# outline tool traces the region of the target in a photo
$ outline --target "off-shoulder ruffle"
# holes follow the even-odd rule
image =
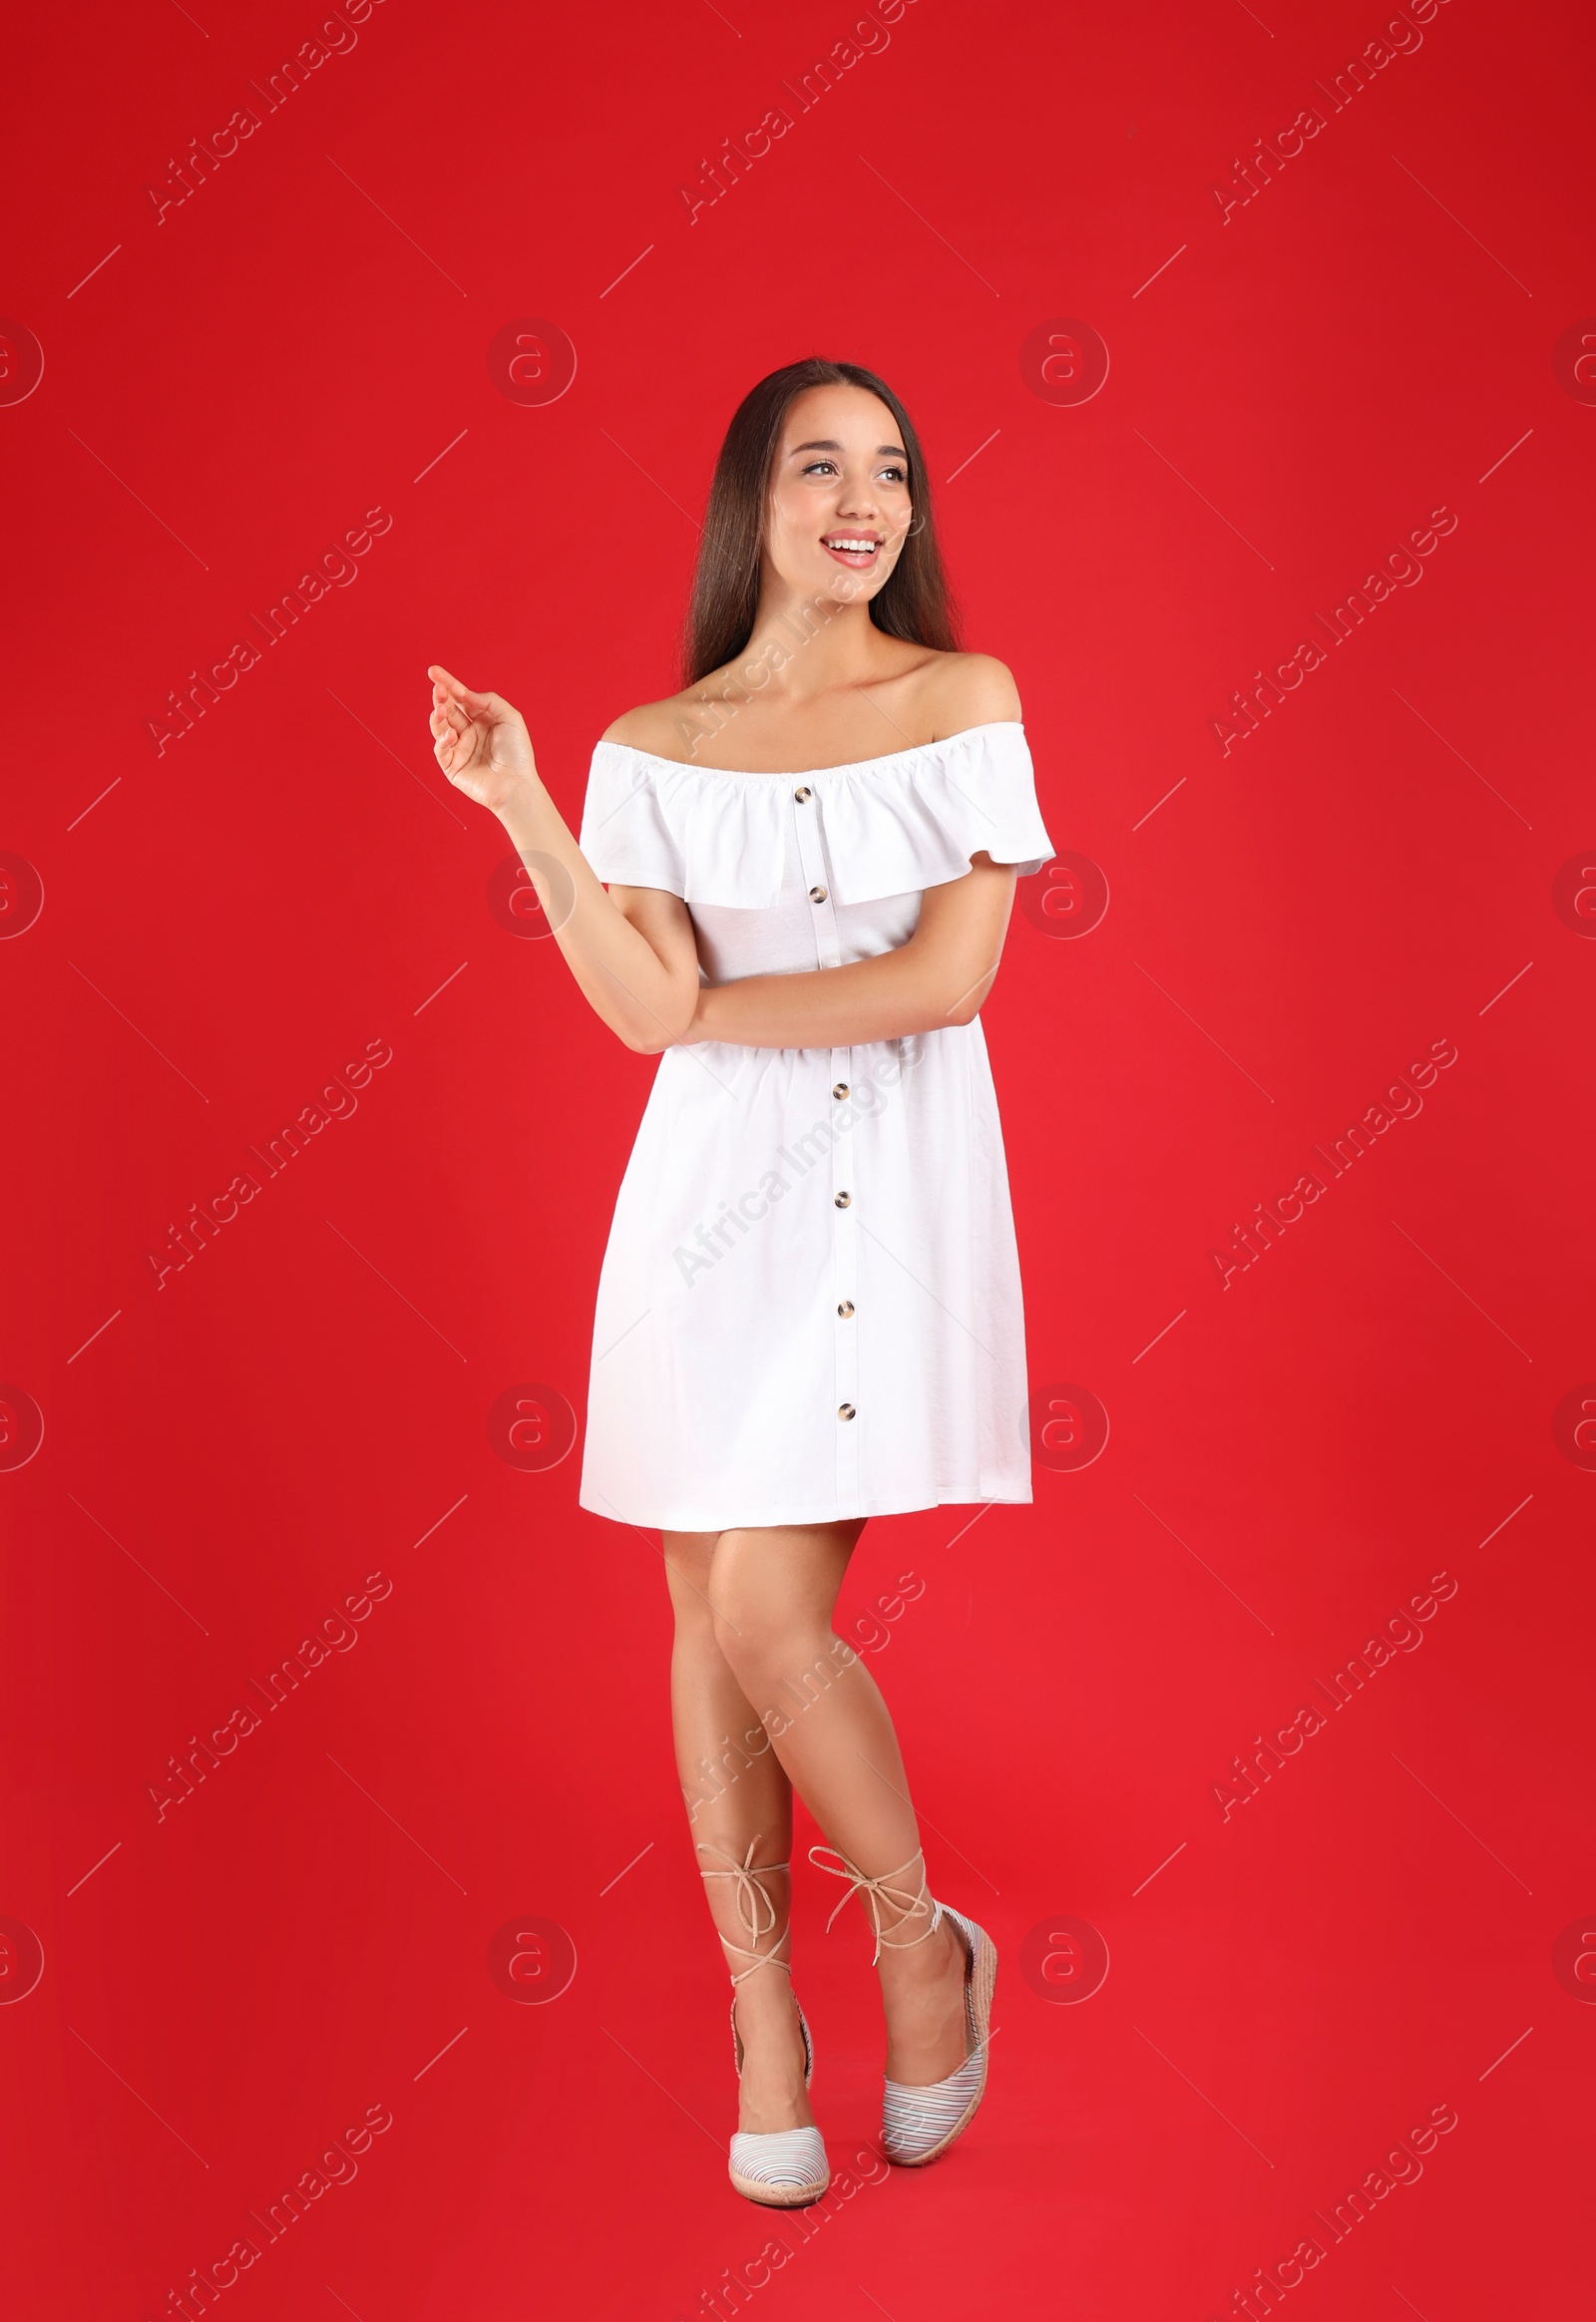
[[[1054,853],[1035,800],[1031,758],[1020,722],[987,723],[923,747],[814,772],[786,775],[733,772],[687,766],[608,741],[596,745],[579,843],[598,877],[605,883],[660,888],[695,905],[767,909],[781,895],[794,789],[806,785],[816,795],[836,903],[861,904],[938,885],[964,875],[980,852],[1026,875],[1040,870]]]

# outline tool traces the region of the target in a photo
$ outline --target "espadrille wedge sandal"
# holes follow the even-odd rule
[[[919,1852],[895,1872],[871,1879],[832,1848],[810,1848],[810,1858],[817,1866],[849,1881],[850,1890],[832,1914],[833,1921],[855,1891],[863,1894],[876,1935],[875,1964],[883,1948],[907,1948],[931,1938],[946,1917],[958,1928],[966,1947],[964,1989],[967,2055],[964,2064],[941,2082],[926,2086],[902,2085],[884,2077],[882,2146],[888,2160],[902,2166],[924,2166],[945,2152],[968,2128],[985,2094],[997,1963],[996,1947],[980,1925],[928,1895],[923,1856]],[[896,1906],[900,1913],[895,1928],[909,1918],[929,1914],[929,1924],[919,1933],[899,1941],[882,1929],[882,1902]],[[919,1864],[921,1872],[915,1889],[897,1885]]]
[[[796,2208],[819,2200],[829,2187],[831,2172],[820,2130],[812,2126],[781,2131],[762,2132],[736,2131],[730,2140],[729,2173],[733,2187],[747,2199],[765,2205]],[[750,1963],[732,1974],[731,2026],[736,2074],[741,2079],[745,2051],[735,2021],[736,1987],[764,1966],[774,1966],[791,1975],[790,1964],[780,1953],[789,1932],[785,1925],[777,1935],[775,1908],[751,1861],[759,1838],[755,1835],[741,1863],[716,1846],[700,1843],[698,1850],[719,1854],[724,1867],[701,1870],[703,1878],[733,1878],[737,1915],[750,1940],[746,1946],[721,1935],[722,1946]],[[809,2088],[814,2071],[814,2050],[809,2025],[794,1994],[805,2059],[804,2086]],[[788,1862],[758,1866],[761,1871],[790,1869]],[[765,1951],[758,1948],[761,1934],[775,1938]]]

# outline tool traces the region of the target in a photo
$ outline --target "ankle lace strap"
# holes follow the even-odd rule
[[[942,1920],[942,1906],[929,1898],[923,1853],[920,1849],[899,1869],[872,1879],[837,1850],[827,1847],[810,1847],[809,1858],[818,1868],[849,1881],[850,1893],[843,1896],[827,1921],[827,1932],[856,1890],[864,1898],[874,1926],[875,1946],[872,1964],[878,1964],[881,1948],[910,1948],[934,1935]],[[918,1934],[897,1943],[882,1930],[881,1903],[895,1904],[901,1912],[893,1926],[900,1926],[906,1918],[929,1913],[931,1923]],[[895,1885],[917,1864],[921,1864],[918,1885],[915,1891]],[[830,1854],[832,1861],[821,1859]]]
[[[774,1932],[777,1912],[752,1863],[760,1834],[754,1835],[741,1861],[713,1843],[698,1842],[695,1850],[719,1855],[723,1868],[700,1869],[701,1878],[729,1878],[735,1881],[734,1903],[739,1921],[752,1940],[747,1945],[721,1934],[719,1938],[725,1948],[740,1954],[752,1964],[730,1976],[734,1988],[764,1965],[774,1965],[791,1975],[790,1963],[778,1954],[788,1930],[784,1927],[767,1952],[758,1950],[758,1937]],[[758,1872],[790,1871],[790,1862],[758,1865]],[[761,1908],[766,1915],[761,1924]]]

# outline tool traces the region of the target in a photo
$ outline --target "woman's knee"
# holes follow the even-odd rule
[[[716,1622],[716,1643],[743,1694],[772,1731],[779,1731],[778,1720],[792,1717],[794,1704],[806,1705],[828,1682],[826,1674],[835,1668],[828,1658],[830,1642],[826,1637],[811,1638],[757,1628],[735,1629],[730,1623]]]
[[[729,1529],[715,1540],[706,1591],[712,1611],[716,1640],[731,1667],[750,1682],[768,1685],[812,1663],[830,1644],[830,1617],[859,1525]]]
[[[811,1602],[801,1593],[769,1588],[745,1573],[723,1574],[717,1567],[711,1578],[711,1598],[715,1640],[723,1656],[750,1695],[759,1694],[761,1704],[824,1655],[833,1642],[826,1607]]]

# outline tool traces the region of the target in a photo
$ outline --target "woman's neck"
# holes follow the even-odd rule
[[[812,699],[879,679],[895,655],[894,642],[872,623],[867,600],[836,600],[819,591],[810,595],[768,578],[761,593],[749,642],[731,665],[729,673],[767,696],[779,696],[798,708]]]

